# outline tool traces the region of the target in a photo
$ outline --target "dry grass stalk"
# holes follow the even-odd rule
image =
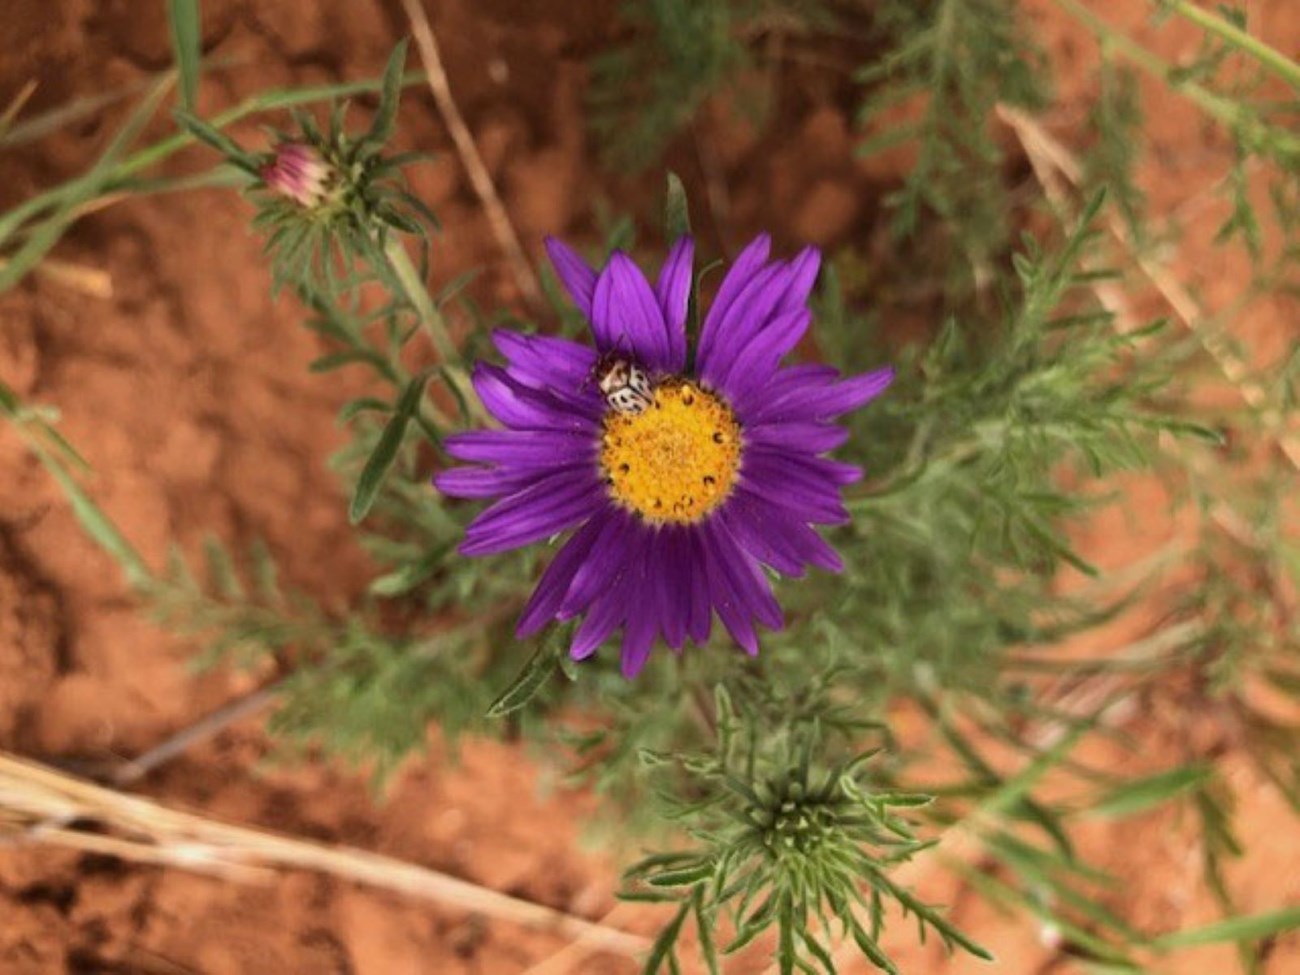
[[[111,276],[105,271],[73,263],[45,257],[34,269],[35,273],[54,283],[87,296],[99,299],[111,299],[113,295],[113,284]],[[10,261],[0,257],[0,269],[6,267]]]
[[[272,879],[277,869],[305,869],[405,894],[582,941],[606,951],[634,957],[649,949],[648,940],[538,904],[521,900],[427,868],[360,850],[316,844],[255,829],[226,824],[92,784],[37,764],[0,752],[0,841],[45,843],[210,874],[242,881]]]
[[[1268,403],[1268,393],[1261,383],[1250,374],[1250,369],[1222,335],[1203,327],[1204,313],[1197,301],[1166,264],[1157,261],[1137,247],[1128,230],[1113,211],[1106,217],[1108,230],[1125,248],[1136,265],[1153,285],[1186,329],[1197,338],[1225,377],[1236,386],[1247,405],[1261,412],[1267,428],[1275,433],[1279,446],[1292,465],[1300,471],[1300,439],[1283,429],[1282,418]],[[998,106],[997,113],[1000,119],[1012,129],[1023,146],[1036,174],[1055,206],[1063,201],[1065,196],[1060,177],[1076,188],[1082,184],[1083,164],[1032,117],[1010,106]],[[1099,290],[1099,296],[1113,310],[1116,288],[1110,284],[1108,291]]]
[[[411,24],[413,35],[428,77],[428,84],[438,110],[447,128],[475,192],[483,207],[492,231],[512,268],[517,284],[525,300],[535,309],[543,307],[542,293],[536,274],[526,256],[517,233],[498,194],[473,137],[454,99],[431,24],[419,0],[402,0],[404,10]]]

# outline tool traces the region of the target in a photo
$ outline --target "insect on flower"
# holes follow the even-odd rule
[[[644,369],[617,353],[606,353],[599,358],[593,369],[592,374],[608,405],[619,412],[634,415],[641,413],[653,405],[654,401],[651,381]]]
[[[465,465],[438,473],[434,484],[448,496],[498,499],[469,526],[460,551],[468,556],[503,552],[572,531],[540,580],[517,626],[523,637],[553,622],[580,618],[569,651],[575,659],[587,658],[621,627],[623,673],[637,674],[660,637],[674,650],[708,641],[715,613],[745,651],[758,653],[755,620],[775,630],[784,625],[765,567],[796,578],[810,565],[839,572],[843,562],[812,526],[842,524],[850,519],[839,492],[862,475],[858,468],[820,456],[848,439],[836,419],[877,397],[894,377],[889,367],[843,380],[834,368],[815,364],[781,365],[812,323],[807,300],[819,268],[820,253],[809,247],[790,261],[768,261],[770,242],[764,235],[743,250],[724,279],[702,326],[693,368],[688,371],[685,323],[692,277],[693,241],[685,236],[674,245],[653,288],[628,256],[616,251],[599,273],[558,240],[546,243],[559,275],[592,328],[595,347],[560,338],[498,330],[493,339],[508,365],[477,364],[472,378],[478,395],[505,429],[467,432],[446,439],[447,451]]]

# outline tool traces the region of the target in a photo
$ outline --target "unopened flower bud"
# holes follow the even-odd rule
[[[332,168],[311,145],[295,142],[285,142],[277,146],[273,158],[262,167],[260,174],[265,185],[272,191],[292,199],[304,208],[312,209],[317,207],[325,200],[332,175]]]

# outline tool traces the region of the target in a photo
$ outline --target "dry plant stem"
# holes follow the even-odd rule
[[[523,971],[520,975],[566,975],[577,965],[601,949],[599,945],[589,937],[580,937],[550,956]],[[619,903],[599,920],[601,925],[615,926],[626,922],[638,913],[634,905],[627,903]]]
[[[1194,300],[1167,269],[1139,253],[1121,222],[1110,214],[1107,226],[1169,303],[1188,330],[1198,337],[1226,376],[1238,386],[1247,402],[1258,409],[1264,406],[1264,390],[1249,379],[1246,366],[1223,341],[1207,334],[1197,326],[1202,316]],[[1067,190],[1061,179],[1077,187],[1082,181],[1082,165],[1030,117],[1008,106],[998,106],[998,116],[1016,133],[1049,200],[1059,209],[1067,206]],[[1109,724],[1131,715],[1134,704],[1133,693],[1122,693],[1123,678],[1113,674],[1099,674],[1074,682],[1058,681],[1056,702],[1062,710],[1079,715],[1093,713],[1109,698],[1102,717]],[[988,815],[977,813],[945,831],[936,846],[901,867],[892,878],[902,886],[911,885],[924,874],[931,853],[938,853],[940,861],[956,859],[968,861],[982,849],[978,828]],[[1190,621],[1167,632],[1144,638],[1106,657],[1139,658],[1194,643],[1205,632],[1205,623]],[[1135,323],[1122,294],[1114,285],[1098,281],[1092,286],[1105,307],[1116,314],[1120,331],[1132,331]],[[1027,738],[1037,749],[1048,750],[1068,731],[1065,725],[1045,721],[1029,730]],[[834,955],[837,968],[847,966],[858,952],[852,943],[841,946]],[[1283,437],[1278,440],[1290,461],[1300,467],[1300,453],[1295,443]],[[1235,512],[1219,503],[1213,513],[1219,522],[1234,520]],[[766,975],[776,975],[774,967]]]
[[[517,285],[527,303],[535,309],[544,307],[539,282],[480,155],[475,142],[452,95],[448,78],[441,59],[434,32],[419,0],[401,0],[411,25],[414,38],[428,76],[428,84],[440,114],[452,138],[475,192],[483,206],[492,231],[511,266]]]
[[[278,683],[252,692],[237,699],[179,732],[139,757],[118,767],[111,777],[113,785],[126,786],[139,780],[155,769],[177,757],[195,745],[211,739],[232,725],[263,710],[275,700],[279,692]]]
[[[413,896],[584,941],[607,951],[634,957],[650,948],[646,939],[415,865],[360,850],[311,843],[258,830],[221,823],[98,786],[0,752],[0,809],[7,834],[28,842],[44,842],[108,853],[119,857],[223,875],[238,879],[253,878],[270,869],[306,869]],[[67,827],[74,821],[88,821],[99,829],[93,833]]]
[[[7,133],[14,121],[37,89],[37,80],[29,79],[14,97],[0,115],[0,135]]]
[[[1296,469],[1300,471],[1300,440],[1282,429],[1282,416],[1269,407],[1266,389],[1250,376],[1249,367],[1222,337],[1201,327],[1204,316],[1198,304],[1187,289],[1166,266],[1145,255],[1134,243],[1126,227],[1112,212],[1107,215],[1107,228],[1125,248],[1143,273],[1157,289],[1187,330],[1197,338],[1227,379],[1237,387],[1248,406],[1260,412],[1266,428],[1274,432],[1281,450]],[[1017,135],[1046,190],[1056,206],[1064,202],[1064,195],[1056,172],[1075,187],[1083,182],[1083,166],[1070,151],[1027,114],[1007,106],[998,106],[998,115]],[[1115,297],[1117,290],[1113,285],[1098,291],[1098,296],[1111,311],[1116,310]]]
[[[90,297],[107,300],[113,298],[113,283],[110,274],[101,270],[73,263],[45,257],[34,269],[35,273],[57,284]],[[0,271],[10,263],[6,258],[0,258]]]

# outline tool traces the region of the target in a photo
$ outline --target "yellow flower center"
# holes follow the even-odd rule
[[[611,409],[605,417],[600,461],[606,483],[614,500],[652,523],[697,523],[729,495],[739,471],[741,454],[741,429],[729,406],[718,396],[685,379],[672,379],[659,383],[652,392],[653,404],[638,414]]]

